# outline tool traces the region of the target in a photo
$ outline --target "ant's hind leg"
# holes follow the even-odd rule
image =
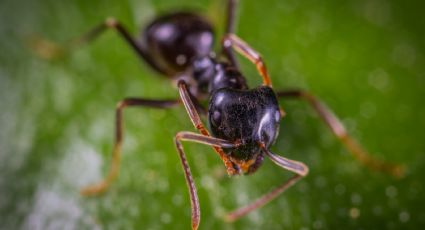
[[[236,13],[238,2],[238,0],[228,0],[227,9],[227,20],[226,22],[225,33],[228,34],[234,33],[235,29],[236,17]]]
[[[65,55],[71,51],[94,40],[102,34],[108,29],[114,29],[138,55],[141,58],[147,63],[154,69],[159,72],[165,74],[165,72],[159,67],[158,67],[145,50],[144,47],[134,40],[128,31],[120,22],[113,18],[107,18],[106,20],[93,28],[81,36],[68,41],[62,44],[58,44],[36,36],[32,37],[29,42],[30,47],[41,57],[47,59],[54,59],[59,58]]]
[[[123,131],[122,112],[124,108],[129,107],[141,106],[146,107],[165,109],[178,105],[181,102],[178,100],[155,100],[136,98],[128,98],[121,101],[117,104],[115,122],[115,138],[113,151],[112,156],[112,160],[108,175],[100,182],[96,184],[84,188],[79,192],[83,195],[97,195],[105,191],[116,177],[119,171],[120,161],[121,149],[123,138]]]
[[[278,97],[285,97],[290,98],[303,99],[307,101],[313,109],[317,112],[319,116],[322,120],[331,130],[335,135],[342,143],[354,156],[359,162],[373,170],[381,171],[392,175],[395,177],[402,177],[404,173],[404,167],[400,165],[390,163],[381,161],[374,158],[352,137],[348,134],[344,126],[340,120],[335,116],[331,110],[322,103],[315,97],[309,93],[305,91],[299,90],[287,90],[285,91],[280,91],[276,93]]]
[[[238,0],[228,0],[227,3],[227,19],[225,27],[225,34],[233,34],[235,33],[236,13],[238,2]],[[231,47],[227,47],[223,45],[222,48],[222,54],[225,55],[232,64],[234,67],[238,68],[238,63]]]

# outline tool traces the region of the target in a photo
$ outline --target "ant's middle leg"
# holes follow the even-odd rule
[[[96,195],[101,193],[105,191],[116,177],[119,171],[120,161],[121,149],[123,138],[123,131],[122,113],[125,108],[130,107],[134,107],[138,106],[165,109],[170,108],[176,106],[180,104],[180,100],[156,100],[136,98],[126,98],[118,103],[116,108],[115,127],[115,138],[112,156],[112,160],[110,168],[108,174],[102,181],[98,183],[84,188],[80,191],[82,195]]]
[[[111,29],[115,30],[138,55],[141,58],[147,63],[154,69],[160,73],[165,74],[165,73],[152,59],[149,54],[145,51],[144,47],[134,40],[126,28],[118,21],[114,18],[107,18],[106,20],[93,28],[81,36],[70,40],[61,45],[55,43],[41,38],[35,37],[30,41],[30,45],[38,55],[47,59],[52,59],[57,58],[73,50],[94,40],[106,31],[107,29]]]
[[[334,134],[342,143],[354,156],[357,160],[366,166],[373,170],[382,171],[386,173],[390,174],[396,177],[401,177],[404,173],[404,168],[400,165],[390,163],[381,161],[372,157],[355,139],[348,134],[344,125],[334,114],[328,107],[315,97],[309,93],[305,91],[299,90],[287,90],[285,91],[280,91],[275,94],[279,97],[283,97],[301,99],[306,100],[310,105],[318,114],[321,119],[330,129]]]

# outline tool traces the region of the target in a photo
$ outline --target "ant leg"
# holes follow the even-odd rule
[[[222,43],[224,48],[226,49],[232,47],[238,52],[249,60],[256,65],[256,67],[263,79],[263,85],[267,86],[272,87],[272,83],[267,70],[264,62],[260,54],[252,48],[240,38],[233,34],[227,34],[223,39]]]
[[[132,106],[142,106],[147,107],[164,109],[172,107],[177,105],[180,103],[179,100],[155,100],[136,98],[126,98],[118,103],[116,108],[115,127],[115,138],[113,151],[112,156],[112,162],[109,171],[108,175],[100,182],[96,184],[85,187],[79,192],[83,195],[96,195],[101,193],[105,191],[116,177],[118,173],[119,169],[120,161],[121,149],[123,138],[123,131],[122,112],[124,108]]]
[[[30,41],[30,45],[35,51],[38,54],[42,57],[48,59],[53,59],[61,56],[73,49],[90,42],[97,38],[102,34],[108,29],[114,29],[142,59],[152,67],[152,68],[161,73],[166,74],[151,58],[147,53],[143,47],[134,40],[127,30],[120,22],[113,18],[107,18],[104,22],[98,25],[87,32],[81,36],[71,40],[65,43],[61,46],[53,42],[48,41],[41,38],[35,37]]]
[[[404,167],[400,165],[390,163],[381,161],[374,158],[352,137],[348,134],[343,124],[326,105],[321,102],[315,97],[309,93],[305,91],[299,90],[289,90],[285,91],[281,91],[276,94],[279,97],[284,97],[302,99],[306,100],[313,108],[317,112],[319,116],[322,120],[331,130],[335,135],[342,143],[354,156],[359,162],[373,170],[381,171],[390,174],[395,177],[402,177],[404,173]]]
[[[187,161],[181,141],[190,141],[208,145],[215,147],[224,147],[228,148],[235,147],[235,145],[228,141],[216,138],[198,134],[190,132],[179,132],[175,137],[175,144],[177,148],[182,165],[186,181],[188,187],[191,205],[192,214],[191,219],[192,225],[192,229],[198,229],[200,221],[200,208],[199,201],[195,184],[193,180],[189,165]]]
[[[238,1],[239,0],[228,0],[227,11],[227,19],[225,33],[227,34],[234,33],[235,25],[236,12]]]
[[[185,82],[181,80],[178,83],[179,94],[191,121],[195,128],[202,134],[206,136],[211,136],[208,131],[203,124],[194,104],[191,98]],[[214,146],[213,147],[215,151],[220,157],[223,161],[229,175],[234,175],[238,174],[229,158],[223,151],[220,147]]]
[[[261,146],[264,152],[273,162],[279,166],[297,174],[295,175],[278,187],[262,196],[250,204],[229,213],[224,217],[228,221],[234,221],[245,215],[250,212],[266,204],[278,196],[302,178],[306,176],[309,170],[307,166],[301,162],[296,161],[288,159],[278,155],[274,154],[265,148],[263,144]]]
[[[227,9],[227,18],[225,30],[225,34],[234,34],[235,28],[236,9],[237,9],[238,0],[228,0]],[[238,68],[238,64],[231,47],[225,47],[223,44],[222,48],[222,52],[228,59],[234,67]]]

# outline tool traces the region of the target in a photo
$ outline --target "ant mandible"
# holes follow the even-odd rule
[[[123,25],[111,17],[81,37],[70,42],[65,48],[71,48],[91,41],[108,29],[114,29],[151,68],[173,80],[179,91],[180,99],[172,100],[162,100],[138,98],[126,98],[118,103],[116,110],[115,127],[115,139],[110,170],[104,181],[81,190],[82,195],[96,195],[106,190],[118,174],[123,136],[122,112],[125,108],[138,106],[165,109],[183,104],[192,123],[199,133],[183,131],[177,133],[174,140],[184,172],[190,196],[192,229],[197,229],[200,222],[200,206],[196,189],[181,141],[190,141],[212,146],[225,165],[228,175],[251,174],[257,170],[266,156],[280,167],[295,173],[295,175],[281,185],[250,204],[227,214],[226,219],[232,221],[269,202],[308,174],[309,168],[304,164],[272,153],[269,149],[275,141],[278,135],[280,121],[284,114],[278,103],[278,98],[294,98],[306,100],[318,114],[320,118],[330,129],[348,150],[363,164],[372,169],[382,171],[395,176],[401,176],[404,170],[401,166],[383,162],[373,158],[349,135],[341,122],[326,106],[308,92],[301,90],[272,91],[272,83],[264,62],[259,53],[234,34],[235,13],[237,0],[228,0],[225,34],[222,40],[222,49],[218,57],[211,51],[214,40],[213,28],[203,17],[191,12],[177,12],[166,14],[153,20],[145,29],[140,42],[133,39]],[[263,85],[249,90],[244,77],[240,71],[232,50],[235,50],[254,64],[262,78]],[[207,116],[210,132],[205,128],[200,115]],[[54,47],[53,51],[58,52],[60,47],[45,41],[41,43]],[[209,98],[208,109],[204,108],[200,102]]]

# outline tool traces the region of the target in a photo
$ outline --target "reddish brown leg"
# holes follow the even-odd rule
[[[175,137],[175,144],[177,148],[182,165],[189,192],[191,205],[191,212],[192,214],[191,219],[192,225],[192,229],[197,230],[200,222],[200,208],[199,201],[195,184],[193,180],[189,165],[187,161],[181,141],[188,141],[195,142],[212,146],[217,148],[222,147],[228,148],[235,147],[235,145],[228,141],[216,138],[198,134],[190,132],[179,132]]]
[[[143,60],[149,64],[152,68],[161,73],[166,74],[162,69],[158,67],[148,54],[146,53],[144,48],[134,40],[125,27],[119,22],[113,18],[107,18],[104,22],[100,24],[81,36],[77,38],[71,40],[61,45],[55,43],[44,39],[43,38],[35,37],[30,41],[30,45],[37,54],[44,58],[48,59],[52,59],[60,57],[72,50],[88,43],[92,41],[98,37],[102,34],[108,29],[114,29]]]
[[[274,154],[265,148],[264,145],[261,145],[264,153],[275,163],[279,166],[292,172],[296,173],[296,175],[292,177],[281,185],[270,192],[264,195],[248,205],[231,212],[224,217],[228,221],[234,221],[252,211],[266,204],[278,196],[302,178],[308,174],[308,167],[304,164],[300,162],[288,159],[278,155]]]
[[[404,168],[400,165],[390,163],[381,161],[374,158],[353,138],[348,134],[344,126],[340,120],[334,115],[332,111],[328,108],[315,97],[309,93],[305,91],[299,90],[289,90],[285,91],[276,92],[278,97],[286,97],[290,98],[303,99],[307,101],[319,115],[319,116],[323,121],[343,144],[354,156],[354,157],[364,165],[368,167],[373,170],[381,171],[392,175],[396,177],[402,177],[404,173]]]
[[[262,77],[263,81],[263,85],[267,86],[272,87],[272,83],[267,71],[265,64],[261,57],[259,53],[252,48],[240,38],[233,34],[227,34],[223,39],[222,43],[224,48],[226,48],[233,47],[235,50],[255,64],[258,71]]]
[[[211,136],[208,131],[203,124],[194,104],[191,99],[190,95],[185,82],[183,81],[179,81],[178,84],[179,93],[182,101],[191,120],[195,128],[202,134],[206,136]],[[214,146],[213,147],[214,149],[223,161],[229,175],[234,175],[239,173],[234,169],[234,168],[232,163],[228,157],[223,151],[220,147]]]
[[[165,109],[178,105],[180,102],[177,100],[154,100],[135,98],[128,98],[121,101],[117,104],[116,113],[115,128],[116,126],[115,134],[115,138],[111,165],[108,174],[102,181],[98,183],[84,188],[80,191],[82,195],[97,195],[105,191],[116,177],[118,175],[120,163],[121,147],[123,139],[123,132],[122,113],[123,109],[127,107],[140,106]]]

